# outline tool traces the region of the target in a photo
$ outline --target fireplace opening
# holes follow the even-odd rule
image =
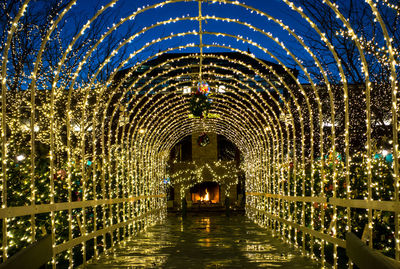
[[[220,201],[220,188],[218,183],[214,182],[204,182],[197,184],[193,187],[190,190],[192,199],[192,203],[196,204],[197,203],[213,204],[221,202]]]

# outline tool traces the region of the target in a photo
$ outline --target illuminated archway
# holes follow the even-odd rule
[[[343,25],[342,31],[352,40],[357,50],[365,83],[360,87],[365,98],[365,151],[350,152],[351,101],[349,95],[351,89],[337,51],[320,27],[299,7],[287,0],[281,1],[304,21],[331,53],[341,82],[336,86],[328,77],[329,69],[321,63],[320,57],[295,30],[264,11],[236,1],[168,0],[139,8],[111,24],[99,38],[86,47],[74,68],[68,69],[68,61],[87,30],[119,1],[113,0],[99,9],[59,51],[50,75],[40,72],[49,62],[43,58],[49,43],[60,37],[54,34],[66,15],[75,8],[76,0],[69,2],[51,21],[36,48],[31,73],[23,78],[26,88],[16,92],[9,88],[12,41],[19,38],[18,26],[26,11],[35,4],[26,0],[11,18],[2,50],[1,161],[2,207],[0,211],[2,222],[2,247],[3,259],[47,233],[51,234],[54,250],[52,263],[85,263],[119,242],[132,236],[142,228],[164,218],[166,210],[165,190],[162,179],[167,177],[166,166],[171,148],[187,135],[200,131],[214,132],[225,136],[238,146],[244,157],[243,168],[246,174],[246,212],[247,216],[321,261],[322,266],[327,260],[336,267],[340,259],[347,261],[337,247],[345,248],[344,234],[354,228],[363,233],[373,248],[376,228],[375,220],[383,218],[383,211],[389,219],[384,225],[394,235],[389,248],[396,259],[400,260],[398,138],[397,105],[398,77],[397,52],[379,10],[383,8],[400,10],[388,1],[365,1],[370,9],[372,18],[381,31],[378,35],[381,52],[389,61],[391,106],[391,161],[374,148],[371,125],[371,92],[374,88],[370,73],[365,44],[337,5],[328,0],[322,1]],[[153,23],[122,39],[94,71],[88,67],[91,57],[108,42],[107,38],[143,14],[175,5],[186,5],[198,3],[196,15],[182,15]],[[211,119],[189,118],[189,97],[177,91],[188,82],[178,82],[180,76],[196,77],[190,82],[192,89],[202,80],[226,87],[225,93],[215,93],[210,113],[219,116]],[[295,52],[275,35],[248,21],[205,13],[203,7],[222,5],[236,8],[247,14],[254,14],[284,32],[303,50],[303,54]],[[118,54],[142,37],[167,25],[187,24],[191,28],[194,21],[197,27],[169,34],[160,34],[135,49],[114,68],[107,72],[107,79],[101,81],[99,77]],[[258,42],[231,31],[208,30],[205,21],[245,28],[266,39]],[[270,73],[269,77],[244,61],[215,54],[213,50],[229,51],[253,60]],[[301,82],[279,54],[268,48],[268,42],[272,42],[299,69],[305,80]],[[139,70],[164,54],[179,51],[189,52],[152,66],[141,74]],[[321,78],[317,81],[303,63],[302,57],[312,59]],[[284,74],[278,72],[269,64],[259,59],[259,55],[270,58],[284,70]],[[337,128],[337,106],[343,107],[342,129]],[[81,247],[82,261],[73,260],[77,247]],[[257,56],[241,48],[239,42],[257,51]],[[164,44],[168,47],[149,54],[147,50]],[[382,180],[389,180],[392,187],[382,191]],[[214,64],[216,60],[231,62],[230,67]],[[183,39],[190,40],[173,46],[167,42]],[[192,61],[190,65],[171,67],[185,60]],[[154,76],[150,74],[167,66],[171,66]],[[255,76],[244,73],[234,67],[239,66]],[[126,102],[126,94],[134,92],[133,97]],[[198,44],[189,41],[198,36]],[[280,92],[280,88],[287,92],[287,98]],[[16,224],[30,228],[21,230]],[[220,37],[230,44],[220,42]],[[214,42],[204,43],[207,38]]]

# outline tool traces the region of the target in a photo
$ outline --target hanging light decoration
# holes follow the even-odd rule
[[[208,84],[209,83],[203,82],[199,82],[198,85],[198,92],[205,95],[206,96],[208,96],[210,93],[210,88]]]
[[[192,95],[192,97],[190,103],[190,110],[191,114],[195,117],[203,118],[207,117],[209,109],[211,108],[211,104],[212,100],[208,98],[210,95],[210,88],[207,82],[199,82],[198,85],[196,93]]]

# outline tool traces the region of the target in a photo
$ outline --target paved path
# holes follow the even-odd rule
[[[290,246],[271,236],[269,232],[259,227],[241,215],[234,215],[228,218],[223,215],[212,214],[190,214],[182,221],[181,217],[169,216],[165,223],[154,226],[137,236],[134,240],[127,242],[125,247],[117,247],[114,257],[102,257],[96,262],[86,267],[91,269],[110,268],[232,268],[320,268],[317,264],[295,252]]]

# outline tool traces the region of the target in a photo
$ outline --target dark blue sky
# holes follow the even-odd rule
[[[257,27],[271,33],[280,40],[284,42],[286,46],[302,57],[306,57],[304,51],[293,38],[289,37],[287,33],[274,23],[255,13],[252,14],[247,10],[241,7],[236,7],[232,5],[203,3],[203,15],[213,15],[235,19],[252,24]],[[138,16],[132,21],[122,28],[122,33],[129,28],[132,32],[136,32],[157,22],[166,20],[170,18],[180,17],[189,15],[194,17],[198,15],[198,2],[182,2],[167,5],[161,8],[154,10],[148,11]],[[213,20],[208,20],[203,25],[205,31],[226,33],[245,37],[257,42],[265,48],[274,53],[290,66],[292,66],[292,61],[287,61],[286,53],[281,50],[275,43],[268,38],[245,27],[235,23],[217,22]],[[299,16],[280,0],[246,0],[241,2],[261,10],[281,20],[291,27],[296,29],[296,32],[301,32],[302,28],[299,29]],[[172,23],[149,31],[136,41],[130,44],[129,50],[132,51],[139,49],[146,43],[160,37],[175,33],[198,30],[198,21],[183,21],[185,22]],[[126,16],[137,10],[138,7],[159,3],[161,1],[155,0],[143,0],[139,1],[125,0],[120,0],[114,7],[108,10],[105,16],[100,19],[107,24],[111,26],[114,21]],[[206,44],[211,44],[214,42],[231,46],[245,51],[249,48],[257,57],[268,60],[272,59],[260,50],[252,46],[238,41],[229,37],[218,37],[206,35],[202,41]],[[182,45],[189,43],[199,43],[199,36],[190,35],[189,36],[172,39],[153,46],[140,55],[139,59],[142,59],[161,50]],[[72,12],[77,15],[85,22],[96,12],[96,8],[102,5],[106,5],[109,1],[102,0],[98,1],[86,0],[78,0]],[[221,49],[211,48],[204,51],[206,52],[221,51]],[[198,52],[198,49],[189,49],[181,52]],[[132,61],[129,65],[135,64]]]

